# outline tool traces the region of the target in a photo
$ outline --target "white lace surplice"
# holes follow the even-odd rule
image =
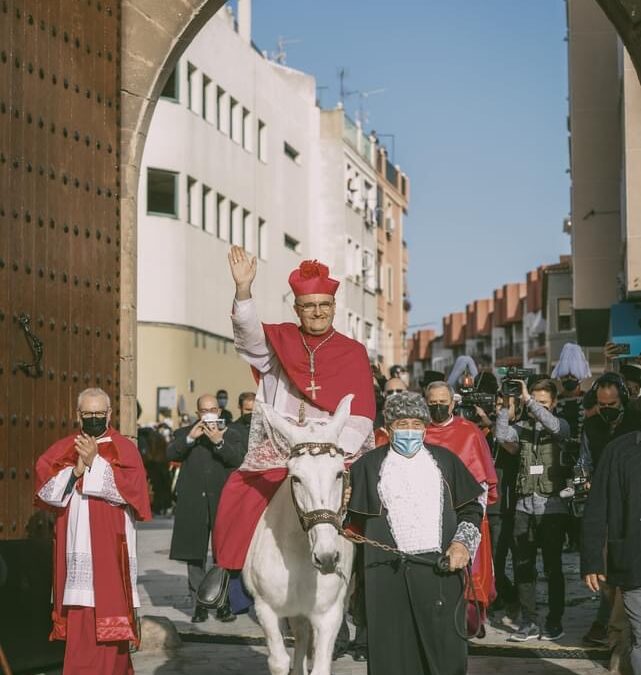
[[[432,552],[442,552],[443,481],[441,472],[431,453],[426,449],[421,450],[411,458],[404,457],[390,448],[381,467],[378,486],[378,490],[382,503],[387,510],[388,523],[397,546],[401,551],[412,554]]]
[[[329,418],[329,413],[318,408],[302,397],[296,388],[290,381],[275,353],[267,343],[262,325],[258,318],[254,301],[251,299],[242,301],[234,300],[234,312],[232,316],[236,350],[249,364],[259,371],[261,376],[257,391],[257,400],[271,404],[280,415],[298,420],[301,399],[305,401],[305,416],[310,419],[320,419]],[[240,470],[262,470],[285,466],[287,461],[285,441],[271,430],[260,413],[255,412],[252,421],[248,451]],[[354,456],[373,447],[373,436],[372,421],[366,417],[351,415],[342,432],[338,442],[346,454]]]
[[[98,454],[92,464],[91,470],[85,471],[81,494],[75,487],[70,493],[62,497],[71,476],[72,467],[65,468],[47,482],[38,493],[41,500],[50,505],[61,508],[68,506],[69,510],[66,544],[66,560],[67,570],[63,600],[63,604],[91,607],[95,606],[93,570],[89,513],[89,497],[100,498],[116,506],[127,503],[117,490],[111,465]],[[136,585],[137,581],[136,534],[133,515],[129,506],[125,510],[125,527],[128,550],[132,592],[134,607],[140,606]],[[112,441],[110,437],[96,439],[99,444]]]

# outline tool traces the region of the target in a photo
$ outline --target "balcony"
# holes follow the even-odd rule
[[[495,349],[495,365],[498,366],[522,365],[523,359],[523,343],[520,341],[509,344],[501,345]]]
[[[398,169],[388,160],[386,160],[386,178],[389,183],[396,187],[398,186]]]

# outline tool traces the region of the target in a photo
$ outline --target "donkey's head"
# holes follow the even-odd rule
[[[302,527],[308,534],[313,565],[323,574],[334,573],[340,560],[340,545],[338,529],[342,515],[342,504],[344,492],[344,455],[338,444],[340,434],[349,416],[353,394],[342,399],[333,416],[328,420],[310,421],[304,426],[297,426],[284,419],[269,406],[262,406],[269,423],[287,440],[290,452],[288,467],[291,484],[292,499]]]

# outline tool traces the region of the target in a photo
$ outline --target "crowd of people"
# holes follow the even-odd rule
[[[112,428],[109,396],[99,388],[82,391],[76,408],[81,431],[58,442],[43,454],[37,465],[37,501],[57,514],[53,639],[67,639],[65,672],[132,673],[127,642],[139,640],[134,614],[137,605],[134,521],[169,512],[175,516],[169,557],[187,563],[187,583],[193,603],[193,623],[208,620],[208,609],[198,603],[198,590],[206,574],[209,549],[217,566],[230,572],[229,592],[215,610],[218,621],[232,621],[252,603],[241,575],[255,530],[272,498],[284,483],[296,494],[288,469],[290,450],[255,400],[295,423],[327,422],[347,395],[353,398],[338,444],[352,481],[345,494],[345,530],[380,544],[359,546],[354,565],[354,591],[348,606],[358,631],[351,645],[346,617],[337,632],[334,659],[351,651],[354,660],[367,661],[369,675],[460,674],[466,672],[468,637],[483,637],[488,615],[503,608],[520,621],[509,640],[558,640],[564,635],[565,583],[562,554],[565,547],[580,549],[582,576],[590,590],[600,594],[600,606],[584,641],[590,644],[607,644],[609,627],[625,625],[631,630],[630,659],[634,675],[641,675],[641,466],[641,364],[632,358],[594,378],[580,346],[567,343],[549,376],[518,368],[493,373],[487,363],[460,356],[449,373],[427,371],[418,385],[410,382],[406,370],[396,366],[386,376],[370,364],[363,346],[333,329],[335,282],[324,265],[308,260],[289,276],[300,324],[261,324],[251,293],[257,262],[238,247],[232,247],[229,258],[236,289],[232,319],[237,352],[258,372],[258,390],[240,395],[237,420],[228,409],[228,392],[200,393],[193,418],[184,414],[179,428],[141,427],[137,448]],[[548,588],[547,614],[539,617],[536,600],[537,554],[540,549]],[[278,612],[261,601],[258,619],[272,623]],[[335,571],[338,560],[311,561],[324,575]]]

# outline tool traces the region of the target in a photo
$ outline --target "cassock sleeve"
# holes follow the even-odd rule
[[[239,301],[234,299],[234,307],[232,317],[232,323],[234,335],[234,344],[237,351],[245,361],[261,373],[266,373],[273,367],[276,356],[272,349],[268,345],[262,325],[259,321],[254,300],[250,299]]]
[[[67,466],[49,479],[38,492],[37,495],[41,501],[53,507],[62,508],[66,507],[72,495],[72,490],[67,492],[67,487],[71,479],[73,467]]]
[[[91,468],[85,471],[83,481],[82,491],[84,495],[100,498],[115,504],[125,504],[126,501],[119,492],[115,482],[113,470],[110,464],[103,458],[99,454],[93,460]]]

